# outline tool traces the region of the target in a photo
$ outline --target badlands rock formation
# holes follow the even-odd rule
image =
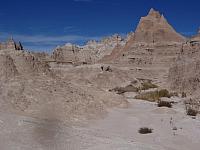
[[[0,50],[10,49],[17,50],[23,50],[23,47],[21,43],[20,42],[16,43],[13,39],[12,36],[10,39],[3,43],[0,43]]]
[[[117,46],[110,55],[103,58],[104,61],[113,62],[113,61],[117,62],[121,62],[137,66],[160,66],[169,67],[169,66],[174,60],[180,52],[181,46],[183,41],[184,43],[185,39],[185,38],[176,32],[169,24],[163,15],[153,9],[151,9],[147,16],[141,18],[136,30],[135,33],[130,36],[128,41],[127,42],[124,46],[119,48]]]
[[[169,75],[169,80],[171,84],[171,89],[180,92],[185,92],[189,94],[190,95],[196,95],[196,94],[200,96],[199,92],[200,90],[200,60],[199,62],[200,54],[200,33],[198,32],[199,33],[195,36],[194,36],[185,43],[183,43],[181,54],[178,57],[176,61],[173,66],[173,67],[170,68]]]
[[[171,149],[196,150],[199,146],[199,117],[192,118],[186,115],[185,105],[184,101],[191,97],[195,97],[199,101],[200,93],[200,32],[188,40],[176,32],[159,12],[151,9],[146,17],[142,17],[135,32],[129,34],[125,40],[118,35],[111,36],[100,41],[90,41],[84,46],[69,44],[56,48],[51,55],[44,53],[29,52],[24,50],[21,44],[17,45],[14,40],[10,40],[5,44],[0,44],[0,149],[40,150],[42,149],[47,150],[51,149],[60,150],[77,150],[81,149],[90,150],[107,150],[126,149],[167,150]],[[153,92],[166,88],[175,95],[185,92],[188,96],[184,98],[176,96],[169,98],[161,98],[161,100],[172,103],[173,108],[158,108],[155,103],[137,100],[134,98],[136,94],[143,94],[146,92]],[[153,133],[149,136],[139,134],[138,129],[142,127],[152,127]],[[117,109],[111,110],[114,106]]]
[[[0,55],[0,69],[1,67],[0,74],[0,80],[2,80],[2,81],[7,79],[11,77],[13,77],[18,74],[18,72],[12,58],[11,59],[10,55],[6,55],[2,54],[4,55]]]
[[[54,51],[52,55],[52,57],[56,62],[61,63],[81,64],[92,64],[96,62],[106,55],[109,55],[116,46],[125,44],[125,40],[121,37],[118,35],[112,35],[114,36],[104,38],[98,42],[96,41],[90,41],[86,43],[87,44],[83,46],[75,45],[69,43],[61,47],[57,47]]]
[[[149,13],[146,17],[142,17],[136,30],[132,40],[135,42],[152,43],[171,42],[183,42],[185,38],[176,32],[173,28],[167,21],[164,16],[165,15],[161,15],[158,11],[156,11],[153,9],[151,9]]]
[[[79,118],[79,120],[84,120],[84,118],[98,117],[105,114],[108,107],[110,107],[122,105],[126,106],[127,102],[122,96],[103,91],[95,87],[86,86],[82,86],[74,83],[67,79],[62,78],[61,73],[54,72],[54,69],[49,67],[51,66],[48,63],[44,58],[48,58],[47,54],[37,53],[33,53],[21,50],[20,51],[12,49],[6,49],[0,51],[0,65],[1,69],[0,74],[0,109],[5,112],[14,112],[17,114],[23,113],[24,114],[31,117],[35,117],[43,119],[56,119],[64,121],[75,120]],[[53,115],[49,115],[50,112]]]

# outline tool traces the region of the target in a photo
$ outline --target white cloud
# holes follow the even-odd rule
[[[96,39],[96,40],[100,38],[101,37],[95,37],[94,35],[94,37],[78,35],[73,35],[59,36],[55,36],[39,35],[29,35],[13,34],[15,35],[11,34],[5,33],[0,33],[0,39],[3,39],[8,38],[12,35],[14,38],[15,39],[25,42],[54,42],[61,41],[59,42],[75,41],[73,42],[79,41],[83,41],[92,39]]]
[[[34,47],[34,46],[38,48],[39,46],[43,47],[47,46],[46,47],[52,46],[50,47],[56,47],[58,45],[70,42],[73,43],[85,42],[89,40],[98,40],[102,37],[94,36],[90,36],[74,35],[58,36],[59,35],[55,36],[39,35],[29,35],[17,34],[1,33],[0,31],[0,41],[8,39],[11,36],[11,34],[15,41],[21,41],[25,46],[26,47]]]

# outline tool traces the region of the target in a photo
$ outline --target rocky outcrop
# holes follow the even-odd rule
[[[163,15],[153,9],[151,9],[147,16],[141,18],[139,23],[135,32],[130,34],[127,39],[128,39],[126,43],[123,47],[116,47],[113,51],[109,56],[105,56],[101,61],[101,62],[105,61],[115,63],[124,63],[142,67],[147,66],[160,66],[169,67],[172,62],[173,62],[180,52],[181,51],[182,43],[185,42],[185,38],[176,32],[170,25],[164,17]]]
[[[4,80],[4,81],[17,75],[18,73],[18,72],[13,60],[10,55],[2,54],[4,55],[0,55],[0,69],[1,67],[0,72],[0,80]]]
[[[1,52],[0,50],[1,73],[2,71],[1,75],[2,77],[2,74],[8,78],[11,77],[13,77],[18,74],[18,75],[27,76],[27,77],[30,76],[43,74],[53,76],[53,74],[51,70],[50,71],[50,67],[47,62],[40,60],[40,58],[33,54],[33,53],[25,51],[20,51],[6,50],[2,50]]]
[[[200,75],[199,77],[200,71],[200,61],[196,61],[191,59],[188,59],[187,57],[183,57],[179,60],[178,60],[172,68],[170,68],[169,75],[170,84],[170,88],[175,91],[180,92],[194,93],[196,90],[200,89]]]
[[[57,47],[54,51],[52,55],[52,57],[56,62],[61,63],[81,64],[89,64],[94,63],[98,61],[106,55],[109,55],[115,47],[120,45],[124,45],[125,43],[124,39],[118,35],[112,35],[114,36],[104,38],[98,42],[96,41],[91,41],[87,42],[87,44],[83,46],[74,45],[69,43],[64,46],[60,47]]]
[[[169,78],[170,88],[175,91],[181,92],[185,92],[190,94],[193,95],[196,93],[200,93],[197,91],[200,91],[200,60],[199,62],[200,54],[200,41],[198,40],[199,34],[198,32],[198,34],[190,39],[187,43],[183,44],[181,52],[173,66],[170,68],[169,73]]]
[[[57,62],[68,63],[66,62],[72,63],[76,61],[76,56],[79,50],[80,49],[76,46],[71,44],[66,44],[65,46],[61,47],[57,47],[54,51],[52,55],[52,58]]]
[[[22,46],[21,42],[18,42],[18,43],[13,40],[11,36],[11,38],[9,40],[4,43],[0,43],[0,50],[7,50],[5,49],[12,50],[23,50],[23,46]]]
[[[68,78],[63,78],[63,77],[68,69],[67,67],[62,70],[60,67],[60,72],[58,73],[53,69],[49,67],[50,55],[43,53],[34,53],[26,51],[16,51],[12,49],[5,49],[0,51],[0,103],[0,107],[1,111],[18,114],[19,113],[23,113],[27,116],[36,117],[42,119],[54,119],[62,121],[79,121],[83,120],[87,118],[97,117],[105,114],[108,107],[119,106],[125,106],[129,103],[123,97],[100,89],[95,86],[92,87],[74,83]],[[75,50],[72,54],[77,53],[78,58],[82,58],[82,52],[76,52],[76,49],[81,50],[79,46],[75,48],[72,47],[67,50]],[[62,59],[62,57],[56,57],[57,61],[65,61],[68,59]],[[77,78],[77,74],[75,72],[72,76]],[[70,47],[70,45],[66,45],[65,47]],[[67,74],[71,74],[70,70]]]

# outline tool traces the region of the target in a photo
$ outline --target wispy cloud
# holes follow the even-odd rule
[[[186,32],[181,32],[181,34],[187,36],[191,36],[197,34],[193,31],[184,31]]]
[[[57,35],[56,36],[38,35],[29,35],[17,34],[1,33],[0,35],[0,39],[1,41],[6,39],[10,37],[11,35],[13,36],[15,40],[20,41],[25,45],[25,49],[27,46],[27,48],[31,47],[33,50],[35,46],[36,48],[36,49],[45,47],[49,47],[53,48],[57,46],[57,45],[61,45],[65,43],[71,42],[72,43],[83,43],[89,40],[98,40],[102,37],[95,36],[91,36],[75,35],[66,35],[61,36]],[[38,47],[42,47],[40,48]]]

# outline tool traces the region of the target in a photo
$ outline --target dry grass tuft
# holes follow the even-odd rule
[[[198,112],[199,114],[200,106],[200,101],[195,99],[190,98],[190,99],[185,101],[186,114],[190,116],[197,116]]]
[[[149,134],[153,132],[153,129],[152,129],[145,127],[144,128],[140,128],[138,132],[141,134]]]
[[[161,97],[166,97],[170,98],[171,97],[169,92],[167,91],[169,90],[164,89],[159,91],[157,90],[158,91],[153,91],[140,94],[134,97],[137,99],[145,100],[153,102],[158,101],[159,101]]]
[[[197,116],[198,112],[198,111],[191,108],[190,108],[186,110],[187,115],[192,116]]]
[[[154,84],[150,81],[146,82],[144,82],[142,83],[142,87],[140,87],[140,90],[147,90],[153,88],[158,88],[158,86]]]
[[[158,103],[158,107],[165,107],[172,108],[172,106],[171,102],[165,101],[159,101]]]
[[[114,91],[118,93],[116,94],[123,94],[127,92],[137,92],[140,90],[138,88],[132,85],[129,85],[125,87],[117,87],[109,91]]]

